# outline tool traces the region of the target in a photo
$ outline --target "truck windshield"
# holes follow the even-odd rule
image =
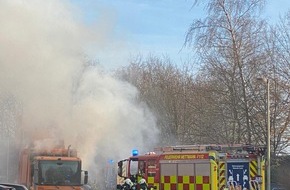
[[[53,160],[49,161],[40,161],[39,164],[39,182],[40,184],[51,185],[81,185],[81,170],[80,163],[77,161],[72,161],[56,160]]]

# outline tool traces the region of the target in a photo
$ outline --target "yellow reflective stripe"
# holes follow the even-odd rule
[[[177,183],[177,177],[175,176],[170,176],[170,183]]]
[[[196,176],[196,184],[203,184],[203,176]]]
[[[164,189],[166,190],[170,190],[171,188],[171,184],[170,183],[166,183],[165,185],[164,183]]]
[[[184,190],[185,186],[186,188],[186,190],[194,190],[196,189],[196,185],[204,190],[218,190],[218,188],[217,179],[212,179],[211,180],[212,176],[193,176],[195,177],[195,181],[194,182],[190,182],[190,177],[192,176],[179,176],[180,179],[180,177],[183,178],[178,180],[178,176],[161,176],[161,183],[164,189],[165,190],[169,190],[171,189],[171,185],[173,184],[177,186],[178,190]],[[165,182],[165,178],[168,178],[169,180],[166,184]],[[216,162],[213,166],[217,167]],[[217,174],[217,169],[215,171]],[[159,187],[156,189],[159,190]]]
[[[223,190],[226,185],[225,170],[225,162],[220,162],[219,165],[219,190]]]
[[[202,185],[203,189],[204,190],[210,190],[210,184],[204,184]]]
[[[148,183],[154,183],[155,181],[154,182],[154,177],[148,177],[147,181],[148,179]]]
[[[252,160],[250,163],[250,167],[249,165],[250,169],[250,178],[253,179],[254,179],[257,174],[257,161],[256,160]]]
[[[183,183],[189,183],[190,181],[189,180],[189,176],[183,176],[182,179],[183,179]]]
[[[189,190],[195,190],[195,184],[189,184]]]
[[[212,188],[212,190],[217,190],[218,188],[218,165],[215,160],[210,160],[211,173],[209,177],[208,182]]]
[[[184,190],[185,189],[184,186],[186,184],[179,184],[181,183],[177,184],[178,190]],[[195,190],[195,184],[187,184],[189,188],[189,190]],[[187,187],[186,190],[188,189]]]
[[[266,170],[265,166],[266,168],[265,164],[265,160],[262,160],[261,163],[261,172],[263,184],[261,186],[261,190],[265,190],[265,171],[266,173],[265,168]]]

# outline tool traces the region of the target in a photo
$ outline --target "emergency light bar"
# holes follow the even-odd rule
[[[132,152],[132,156],[138,156],[139,154],[138,150],[137,149],[133,149]]]

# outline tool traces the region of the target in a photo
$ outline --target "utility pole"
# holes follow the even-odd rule
[[[264,82],[266,84],[267,96],[267,163],[266,167],[267,177],[267,186],[266,190],[271,190],[271,155],[271,136],[270,119],[270,82],[268,78],[257,78],[257,80]]]

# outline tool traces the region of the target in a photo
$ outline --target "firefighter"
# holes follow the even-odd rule
[[[132,181],[128,178],[126,179],[125,180],[123,186],[122,184],[122,189],[125,190],[131,190],[134,185]]]
[[[141,178],[139,182],[140,188],[140,190],[147,190],[148,188],[146,181],[144,178]]]

